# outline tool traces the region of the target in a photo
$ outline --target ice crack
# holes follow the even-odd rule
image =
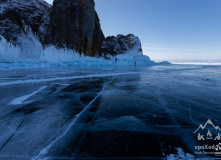
[[[46,147],[42,149],[38,155],[32,158],[32,160],[42,159],[43,158],[39,158],[47,154],[50,148],[60,139],[65,136],[71,127],[74,126],[78,119],[83,115],[85,111],[89,109],[92,104],[96,101],[99,96],[103,93],[106,86],[113,81],[113,79],[104,84],[103,88],[102,89],[96,97],[82,110],[79,114],[75,115],[75,118],[73,120],[64,132],[53,141]]]

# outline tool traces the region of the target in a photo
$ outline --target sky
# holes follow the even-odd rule
[[[127,34],[132,33],[139,37],[141,41],[144,54],[155,60],[187,59],[221,59],[221,0],[95,0],[95,7],[101,22],[101,26],[105,36],[110,36],[120,34]],[[53,0],[46,0],[51,4]]]

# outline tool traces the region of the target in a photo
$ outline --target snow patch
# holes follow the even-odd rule
[[[167,155],[167,160],[177,160],[184,159],[189,160],[193,160],[196,158],[194,156],[188,153],[185,154],[183,150],[181,148],[177,148],[177,155],[173,154],[172,154],[168,156]]]
[[[142,54],[142,51],[138,50],[138,46],[133,48],[129,50],[123,54],[120,54],[116,56],[106,55],[110,59],[108,60],[103,57],[98,58],[85,56],[78,53],[72,50],[62,49],[58,49],[54,46],[48,46],[47,48],[43,49],[42,45],[27,25],[26,27],[28,34],[26,35],[22,35],[19,39],[22,47],[16,46],[6,41],[5,37],[0,36],[0,63],[23,63],[22,66],[26,65],[31,66],[38,67],[47,66],[51,67],[52,66],[103,66],[101,67],[110,66],[134,66],[135,61],[137,66],[146,66],[155,65],[158,63],[151,61],[149,57]],[[117,61],[114,59],[117,58]]]
[[[135,61],[136,63],[136,65],[139,66],[147,66],[157,64],[156,62],[152,61],[151,61],[149,57],[145,55],[140,55],[132,54],[132,52],[127,52],[124,54],[120,54],[116,56],[117,57],[111,56],[109,55],[110,60],[113,61],[114,61],[115,58],[117,58],[117,61],[115,65],[118,66],[125,65],[129,66],[133,66]]]
[[[19,62],[20,58],[21,51],[19,47],[15,46],[12,44],[7,42],[5,38],[1,36],[0,37],[0,62]]]
[[[57,62],[61,63],[68,62],[76,60],[81,60],[85,57],[83,56],[79,56],[81,55],[77,53],[72,50],[58,49],[54,46],[50,46],[46,48],[42,51],[40,58],[40,61],[43,62]]]
[[[40,62],[49,63],[67,63],[67,65],[74,66],[133,66],[135,61],[136,61],[137,65],[140,66],[152,65],[156,64],[155,62],[150,60],[149,56],[142,55],[142,52],[137,52],[136,47],[135,48],[130,50],[124,54],[120,54],[116,56],[107,55],[110,60],[106,60],[105,58],[101,57],[98,58],[85,56],[78,54],[80,53],[75,52],[72,50],[58,49],[54,46],[50,46],[46,48],[45,48],[41,54],[40,58]],[[119,60],[115,61],[115,59],[116,58]]]
[[[44,86],[42,87],[38,90],[33,92],[33,93],[26,95],[16,98],[9,103],[8,105],[18,105],[23,104],[23,102],[34,95],[38,93],[47,87],[48,86]]]
[[[166,159],[169,160],[211,160],[210,158],[206,158],[200,159],[202,158],[197,158],[191,154],[187,153],[183,153],[185,152],[180,148],[177,148],[177,154],[172,154],[168,156],[166,156]]]
[[[20,40],[21,44],[22,47],[14,45],[6,40],[3,36],[0,36],[0,63],[17,63],[38,62],[42,51],[43,51],[43,48],[39,40],[34,35],[31,31],[30,32],[29,30],[27,35],[23,35],[19,37],[19,42]]]

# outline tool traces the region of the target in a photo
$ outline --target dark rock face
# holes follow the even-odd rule
[[[27,34],[27,32],[31,30],[39,39],[42,43],[44,40],[44,36],[47,24],[46,25],[51,6],[44,1],[42,0],[1,0],[0,3],[0,35],[2,35],[8,41],[15,44],[20,44],[18,40],[19,37],[28,35]]]
[[[109,54],[113,56],[115,56],[119,54],[123,54],[128,51],[133,49],[133,52],[138,55],[142,55],[143,54],[142,52],[141,43],[138,37],[137,37],[132,34],[129,34],[125,36],[123,35],[117,35],[117,37],[113,36],[108,37],[103,41],[101,49],[102,56],[104,56],[104,57]]]
[[[52,44],[59,48],[65,48],[75,50],[75,51],[88,56],[95,56],[98,52],[102,44],[104,37],[103,33],[100,26],[100,22],[97,14],[94,7],[95,5],[93,0],[55,0],[53,4],[52,10],[50,16],[50,22],[48,30],[48,34],[46,38],[45,44]]]

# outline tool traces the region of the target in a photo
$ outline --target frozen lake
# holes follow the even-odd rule
[[[185,153],[189,153],[197,157],[203,157],[207,155],[196,155],[195,146],[202,144],[197,139],[197,135],[193,133],[201,124],[205,124],[209,118],[217,126],[221,126],[221,66],[171,65],[166,66],[140,67],[109,67],[103,68],[95,67],[85,68],[81,67],[27,68],[23,67],[17,68],[0,68],[0,159],[22,160],[47,158],[52,159],[143,159],[163,159],[172,154],[177,154],[177,150],[182,149]]]

